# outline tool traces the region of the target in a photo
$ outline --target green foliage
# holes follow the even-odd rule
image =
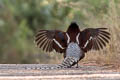
[[[49,56],[43,53],[46,53],[41,51],[36,48],[35,49],[35,44],[33,42],[35,33],[40,29],[57,29],[64,30],[68,27],[71,22],[72,21],[76,21],[79,25],[80,23],[80,27],[84,27],[84,26],[88,27],[93,24],[87,23],[90,21],[94,19],[95,21],[100,19],[104,15],[108,13],[108,7],[110,0],[0,0],[0,44],[0,63],[44,63],[42,62],[48,63],[49,61],[49,59],[53,58],[52,56]],[[55,60],[56,56],[54,56],[54,57]]]

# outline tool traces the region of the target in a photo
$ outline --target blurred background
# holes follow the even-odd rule
[[[62,55],[55,52],[48,53],[44,52],[40,49],[36,48],[34,42],[34,36],[39,29],[57,29],[65,31],[72,21],[76,21],[79,25],[81,30],[88,27],[94,28],[95,27],[107,27],[111,34],[111,39],[110,44],[107,45],[107,47],[100,51],[91,51],[86,54],[86,57],[80,62],[89,61],[95,61],[98,63],[109,63],[107,64],[115,63],[119,63],[120,57],[120,0],[0,0],[0,63],[28,63],[43,63],[45,64],[60,63],[63,59]]]

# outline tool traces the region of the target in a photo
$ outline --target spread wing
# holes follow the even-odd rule
[[[106,31],[108,29],[106,28],[94,28],[96,29],[92,28],[88,28],[82,31],[80,36],[81,44],[80,44],[84,51],[86,52],[92,49],[97,50],[103,49],[106,45],[106,43],[109,43],[110,35],[110,33]]]
[[[66,42],[65,38],[66,40],[65,36],[65,32],[60,31],[56,30],[39,30],[35,37],[35,41],[36,45],[44,51],[49,52],[53,51],[55,48],[56,52],[63,53],[65,49],[66,45],[66,44],[65,40]]]

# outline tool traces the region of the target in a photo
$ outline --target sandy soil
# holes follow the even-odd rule
[[[62,80],[60,79],[65,80],[120,80],[120,73],[119,68],[115,68],[115,66],[111,65],[98,65],[91,63],[93,64],[83,63],[85,64],[81,64],[80,63],[79,68],[71,67],[73,68],[64,69],[44,70],[36,69],[42,66],[54,66],[54,63],[53,65],[47,64],[0,64],[0,80],[51,80],[49,79],[54,80]],[[32,68],[34,69],[31,69]]]

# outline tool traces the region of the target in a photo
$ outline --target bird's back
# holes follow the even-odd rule
[[[68,46],[66,50],[66,57],[75,57],[78,61],[80,58],[81,57],[82,57],[84,53],[81,49],[77,43],[71,42]]]

